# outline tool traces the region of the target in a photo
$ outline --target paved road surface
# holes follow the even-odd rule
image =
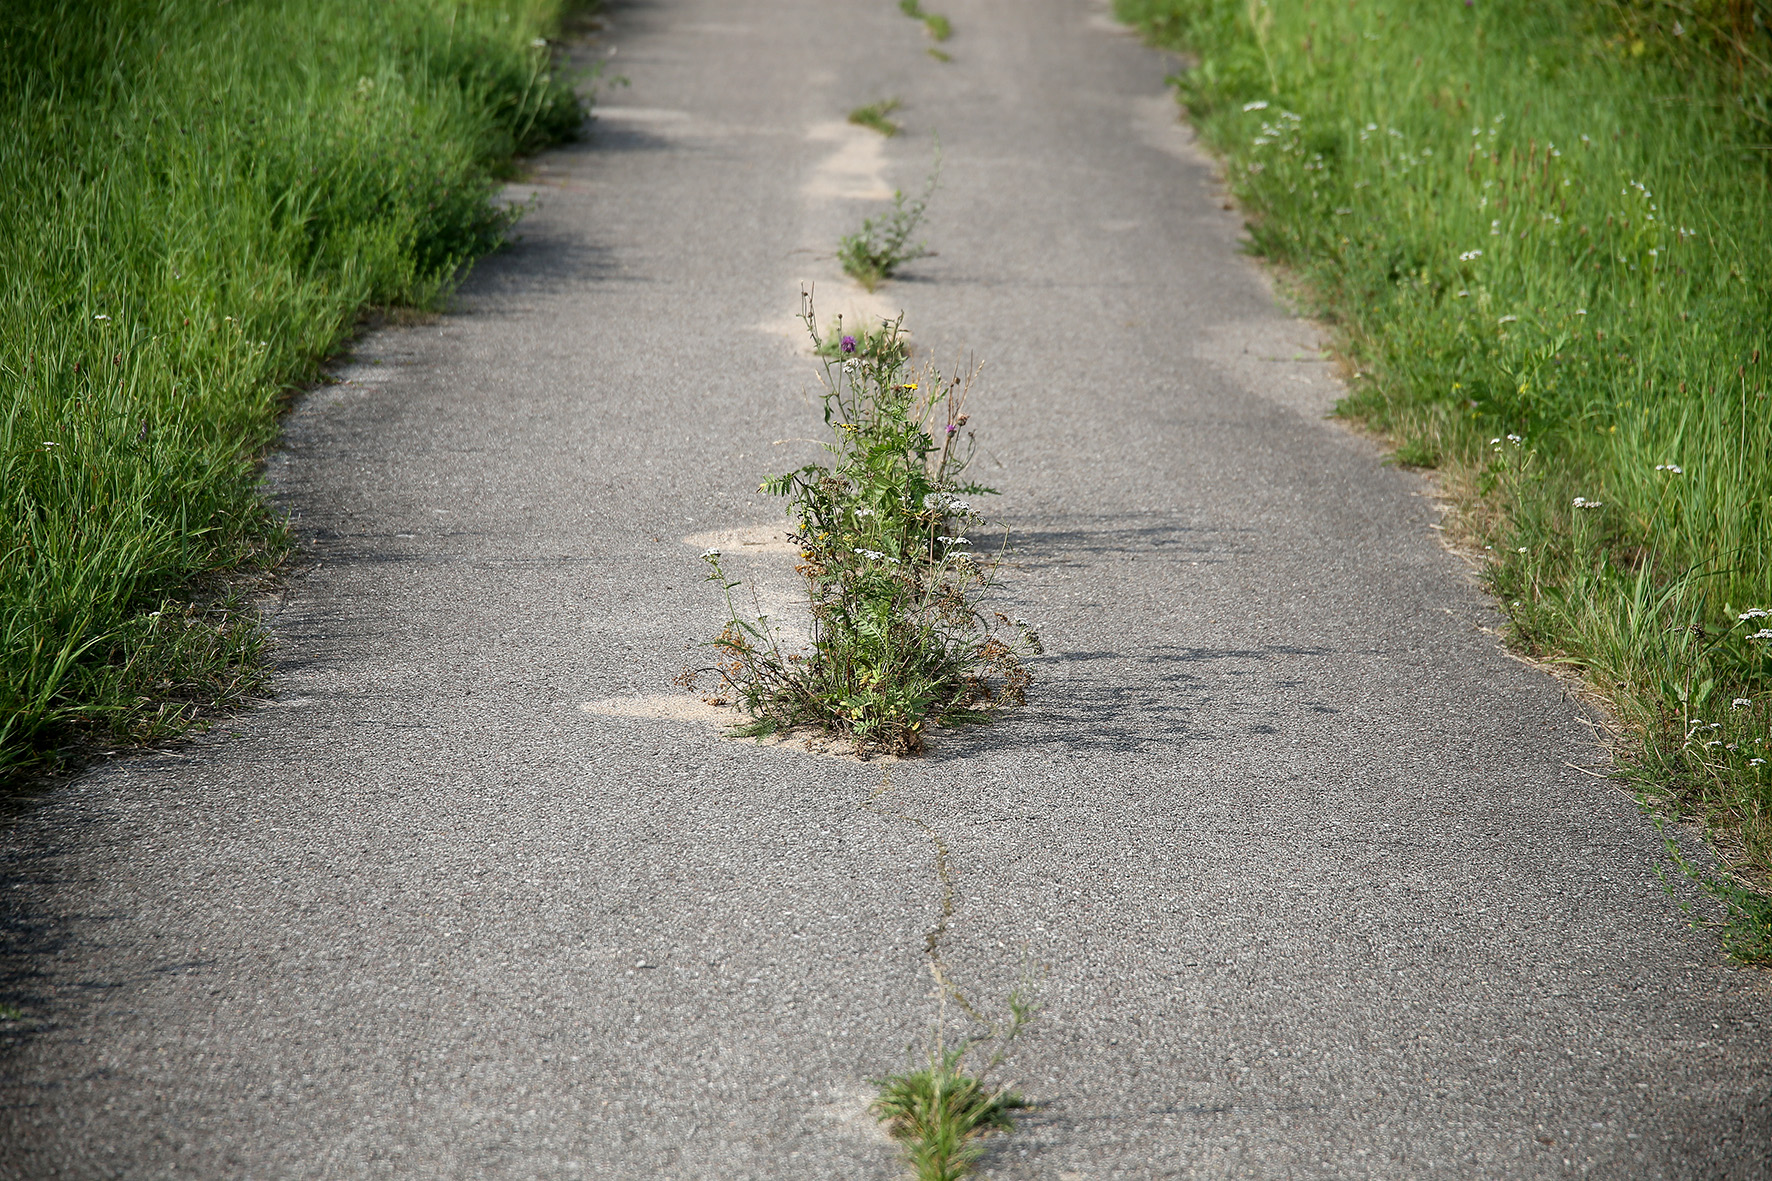
[[[1503,654],[1465,566],[1439,546],[1426,485],[1323,416],[1336,391],[1306,329],[1279,314],[1163,91],[1169,62],[1120,33],[1089,0],[945,0],[957,31],[944,66],[890,0],[651,0],[618,5],[606,42],[625,76],[589,141],[541,161],[522,244],[479,268],[450,317],[374,334],[295,414],[271,475],[311,554],[277,609],[278,698],[204,742],[109,764],[50,794],[4,837],[12,981],[32,1019],[8,1025],[0,1177],[891,1178],[893,1153],[862,1113],[867,1079],[902,1065],[938,1015],[923,950],[942,898],[925,821],[950,849],[956,891],[943,956],[969,995],[999,999],[1032,964],[1044,1010],[1010,1067],[1041,1109],[989,1162],[996,1177],[1765,1178],[1771,1148],[1767,977],[1730,968],[1656,882],[1657,837],[1624,796],[1593,775],[1593,732],[1554,682]],[[718,626],[692,539],[774,522],[755,481],[809,453],[811,364],[791,328],[801,280],[818,281],[825,310],[904,307],[927,355],[987,362],[975,410],[1020,548],[1004,592],[1051,640],[1031,707],[890,773],[787,748],[728,743],[662,701],[686,644]],[[839,281],[829,252],[890,187],[919,183],[939,134],[945,162],[923,259],[871,304]],[[841,123],[849,107],[899,94],[908,133],[890,142]]]

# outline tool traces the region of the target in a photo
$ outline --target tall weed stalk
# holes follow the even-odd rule
[[[1021,702],[1032,679],[1021,658],[1041,649],[1033,627],[982,608],[981,600],[992,584],[997,563],[972,536],[987,528],[971,499],[993,491],[964,478],[977,446],[965,406],[975,371],[945,375],[931,367],[913,371],[900,323],[891,321],[870,332],[823,337],[808,292],[801,316],[822,357],[822,406],[831,460],[765,479],[762,489],[787,498],[811,622],[811,646],[803,652],[784,648],[779,621],[744,613],[716,549],[703,555],[726,601],[728,622],[713,647],[722,686],[754,719],[740,732],[758,735],[805,724],[852,739],[859,753],[913,753],[923,749],[930,726],[986,720],[997,707]]]

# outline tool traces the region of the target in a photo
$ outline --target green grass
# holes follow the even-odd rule
[[[1772,955],[1764,892],[1772,880],[1772,641],[1751,638],[1772,620],[1743,614],[1772,606],[1772,415],[1766,399],[1772,339],[1772,57],[1765,7],[1719,0],[1523,0],[1248,3],[1243,0],[1119,0],[1120,15],[1197,60],[1175,80],[1183,103],[1225,162],[1230,185],[1251,213],[1254,249],[1288,266],[1321,312],[1335,321],[1357,376],[1343,410],[1390,434],[1405,461],[1439,468],[1462,507],[1467,537],[1491,555],[1487,574],[1521,650],[1576,668],[1610,701],[1629,730],[1628,772],[1661,810],[1707,822],[1727,868],[1709,883],[1727,913],[1730,948],[1745,959]]]
[[[902,105],[898,98],[888,98],[866,105],[858,107],[849,112],[846,120],[852,124],[869,128],[889,138],[897,135],[901,130],[900,126],[888,117]]]
[[[986,1148],[982,1142],[989,1135],[1015,1131],[1014,1112],[1030,1106],[1018,1092],[992,1087],[963,1065],[964,1050],[949,1050],[931,1054],[927,1066],[878,1081],[879,1095],[871,1108],[895,1140],[899,1141],[917,1181],[959,1181],[974,1171]]]
[[[12,0],[0,19],[0,355],[0,779],[53,766],[72,744],[176,734],[208,709],[237,700],[257,678],[264,641],[238,591],[243,574],[275,562],[287,542],[258,494],[259,462],[285,398],[373,305],[436,306],[467,261],[498,245],[512,217],[486,201],[513,156],[575,132],[582,110],[537,40],[558,16],[558,0],[385,0],[372,6],[335,0],[219,4],[189,0]]]

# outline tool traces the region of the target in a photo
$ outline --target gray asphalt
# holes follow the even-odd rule
[[[944,66],[890,0],[654,0],[617,5],[599,53],[626,77],[587,141],[539,161],[521,243],[481,265],[446,318],[372,333],[294,413],[269,477],[308,554],[269,615],[279,644],[275,699],[194,744],[110,762],[48,793],[4,834],[8,990],[27,1018],[6,1023],[0,1175],[9,1178],[892,1178],[894,1153],[863,1113],[869,1079],[907,1063],[939,1015],[923,949],[942,900],[926,823],[948,847],[956,887],[942,955],[967,995],[994,1002],[1031,970],[1041,1014],[1007,1067],[1040,1109],[987,1162],[992,1177],[1751,1178],[1772,1173],[1768,978],[1731,967],[1657,880],[1658,834],[1603,772],[1591,722],[1552,679],[1506,655],[1467,565],[1440,545],[1429,486],[1323,415],[1337,391],[1310,329],[1279,311],[1163,88],[1171,62],[1123,34],[1088,0],[943,0],[957,30]],[[827,308],[903,307],[925,356],[986,362],[973,410],[1017,545],[1002,602],[1043,624],[1050,649],[1026,710],[889,769],[845,760],[730,741],[667,708],[686,645],[720,624],[691,539],[775,522],[755,481],[809,454],[812,366],[790,320],[807,279]],[[890,185],[917,186],[940,135],[945,164],[921,259],[872,304],[840,282],[829,252]],[[890,141],[843,129],[844,111],[899,94],[907,133]]]

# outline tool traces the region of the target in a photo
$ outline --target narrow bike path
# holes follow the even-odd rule
[[[987,1162],[993,1177],[1758,1177],[1769,1158],[1767,980],[1730,967],[1657,882],[1658,836],[1603,773],[1591,726],[1552,680],[1506,656],[1467,569],[1438,544],[1428,486],[1323,416],[1337,392],[1307,330],[1278,312],[1162,86],[1170,67],[1083,0],[951,0],[946,65],[889,0],[648,0],[613,7],[614,89],[588,141],[539,161],[520,244],[479,267],[451,316],[372,334],[295,413],[269,473],[310,554],[275,607],[277,698],[198,743],[110,763],[53,792],[4,835],[7,987],[27,1016],[6,1023],[0,1177],[891,1178],[894,1154],[864,1114],[868,1079],[906,1064],[939,1014],[924,952],[928,932],[966,995],[991,1005],[1032,972],[1042,1012],[1008,1067],[1040,1109]],[[723,740],[667,697],[686,645],[719,627],[694,540],[777,521],[755,481],[812,453],[811,363],[791,321],[801,281],[816,280],[825,311],[903,308],[926,356],[987,363],[972,411],[1015,543],[1003,601],[1041,624],[1050,646],[1028,709],[890,768]],[[940,136],[944,169],[925,234],[935,250],[871,302],[839,282],[829,252],[894,186],[917,186]],[[898,94],[907,133],[888,142],[842,124],[850,107]],[[932,831],[947,851],[953,914],[944,922]]]

